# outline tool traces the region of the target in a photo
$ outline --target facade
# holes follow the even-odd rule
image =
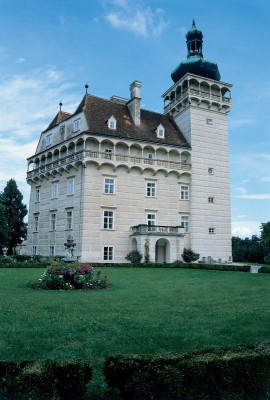
[[[130,250],[137,249],[154,262],[172,262],[180,259],[184,247],[190,247],[204,258],[226,261],[231,261],[230,199],[227,131],[227,114],[231,107],[230,84],[221,82],[217,65],[202,59],[202,34],[194,24],[187,35],[188,58],[173,71],[172,76],[175,84],[164,93],[164,115],[141,109],[141,83],[135,80],[130,86],[130,99],[114,96],[109,101],[86,93],[74,114],[65,113],[61,109],[49,126],[41,135],[35,155],[28,159],[27,181],[31,186],[27,247],[27,254],[64,255],[64,244],[70,234],[76,243],[75,254],[81,262],[125,262],[125,256]]]

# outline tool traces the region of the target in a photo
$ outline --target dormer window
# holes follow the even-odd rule
[[[113,115],[108,119],[108,128],[111,129],[115,130],[116,128],[116,120]]]
[[[80,119],[78,119],[74,121],[73,126],[73,132],[76,132],[80,130]]]
[[[51,145],[51,136],[53,135],[50,134],[46,136],[46,147]]]
[[[156,131],[157,137],[160,138],[164,138],[165,136],[165,130],[162,124],[161,124],[157,127]]]

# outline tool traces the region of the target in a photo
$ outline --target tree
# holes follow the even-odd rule
[[[3,205],[1,204],[1,200],[0,202],[0,248],[2,248],[6,246],[7,245],[8,235],[8,227],[6,218],[5,209]]]
[[[27,233],[26,225],[23,220],[27,213],[27,207],[22,202],[23,196],[17,187],[16,180],[10,179],[5,187],[0,199],[2,207],[4,207],[5,215],[8,228],[7,236],[7,240],[8,252],[12,253],[16,245],[21,243],[26,237],[26,231]]]
[[[270,256],[270,222],[266,222],[268,223],[262,223],[261,226],[261,239],[267,250],[268,255]]]

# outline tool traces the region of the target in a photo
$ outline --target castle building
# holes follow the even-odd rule
[[[199,253],[201,258],[227,261],[231,261],[231,231],[227,115],[231,108],[231,85],[221,81],[217,64],[204,60],[202,51],[203,35],[194,22],[186,36],[188,53],[187,59],[177,66],[171,74],[174,83],[164,94],[164,115],[141,108],[141,83],[135,80],[130,86],[130,99],[113,95],[109,101],[86,93],[75,112],[71,114],[60,110],[46,130],[42,131],[35,155],[28,159],[27,181],[31,186],[27,247],[27,254],[40,254],[46,256],[63,255],[65,251],[64,244],[70,235],[76,243],[75,254],[81,262],[125,262],[125,257],[130,250],[136,249],[153,262],[172,262],[180,259],[185,246]]]

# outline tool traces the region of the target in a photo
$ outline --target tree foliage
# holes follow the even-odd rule
[[[251,239],[249,238],[242,239],[239,237],[232,237],[232,249],[233,261],[237,262],[266,263],[270,253],[270,222],[262,223],[261,228],[261,233],[260,237],[253,235]]]
[[[0,247],[4,247],[7,245],[8,235],[8,226],[6,217],[5,208],[0,201]],[[0,200],[1,202],[1,197]]]
[[[1,226],[1,230],[3,223],[3,227],[7,226],[7,236],[5,241],[10,253],[16,245],[21,243],[26,237],[26,231],[27,233],[26,225],[23,218],[27,215],[27,207],[22,203],[23,197],[22,193],[20,192],[14,179],[10,179],[7,184],[0,198],[0,204],[5,215],[2,221]]]

